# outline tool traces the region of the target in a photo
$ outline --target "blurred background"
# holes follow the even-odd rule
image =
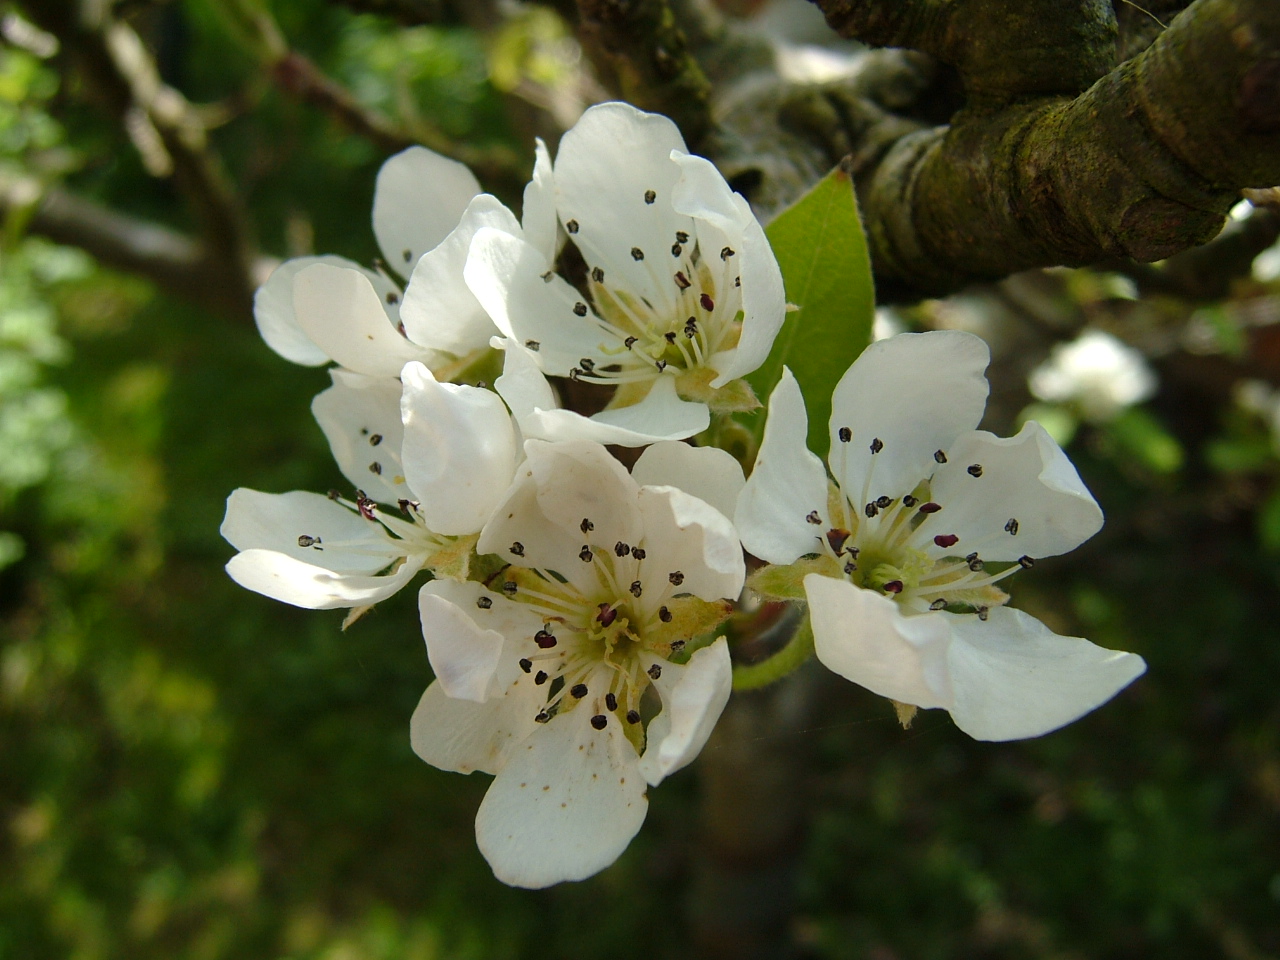
[[[329,377],[282,361],[256,335],[249,297],[277,258],[317,251],[373,262],[370,203],[380,161],[412,141],[472,163],[486,188],[516,205],[537,134],[552,143],[587,105],[617,89],[579,46],[571,4],[448,3],[443,0],[106,0],[0,3],[0,835],[0,959],[153,960],[445,960],[800,957],[856,960],[1280,957],[1280,246],[1280,208],[1267,192],[1243,201],[1218,241],[1159,265],[1031,272],[949,298],[881,308],[878,331],[962,328],[984,335],[995,353],[987,428],[1003,434],[1034,416],[1062,441],[1109,517],[1105,531],[1081,549],[1018,576],[1013,600],[1060,631],[1142,654],[1150,671],[1116,700],[1067,729],[1025,744],[975,744],[935,710],[901,730],[889,704],[812,666],[775,688],[739,698],[702,758],[654,793],[647,825],[616,866],[585,882],[532,893],[498,885],[475,848],[471,823],[488,778],[440,773],[411,754],[407,721],[430,675],[409,590],[341,633],[342,612],[299,611],[236,588],[221,569],[233,551],[216,533],[232,488],[324,490],[341,482],[308,404]],[[806,3],[676,8],[741,39],[734,86],[707,68],[722,104],[754,83],[837,84],[858,73],[861,52],[832,43]]]

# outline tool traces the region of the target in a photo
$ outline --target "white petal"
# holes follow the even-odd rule
[[[951,638],[950,622],[940,614],[902,615],[896,603],[877,593],[834,578],[809,573],[804,579],[818,659],[832,671],[882,696],[924,708],[950,706],[950,691],[947,685],[946,651]]]
[[[438,245],[458,223],[466,206],[480,190],[478,182],[465,166],[423,147],[415,146],[390,157],[382,166],[377,176],[373,207],[373,229],[384,258],[391,268],[406,276],[422,254]]]
[[[450,698],[437,681],[427,688],[412,717],[410,731],[413,750],[421,759],[442,770],[464,773],[479,771],[492,774],[502,767],[510,753],[539,725],[532,719],[537,710],[529,697],[505,696],[481,703]]]
[[[866,489],[866,500],[906,495],[935,469],[934,451],[946,450],[957,437],[975,429],[983,414],[988,388],[984,375],[990,352],[981,338],[959,331],[937,331],[919,334],[903,334],[871,344],[845,373],[833,394],[830,465],[842,489],[857,507]],[[837,433],[845,426],[852,431],[852,441],[841,443]],[[882,451],[874,456],[869,448],[877,438],[883,445]],[[869,470],[873,471],[869,485],[864,483]]]
[[[1037,422],[1031,421],[1014,437],[1001,439],[980,430],[962,437],[951,446],[948,463],[937,471],[931,485],[931,497],[944,508],[929,519],[930,535],[945,531],[959,536],[959,542],[947,552],[960,556],[977,550],[984,559],[998,561],[1054,556],[1070,551],[1099,531],[1103,523],[1103,513],[1065,454]],[[969,467],[981,466],[980,477],[971,476]]]
[[[642,535],[642,521],[637,499],[639,489],[623,465],[600,444],[582,441],[550,443],[530,439],[525,445],[526,467],[532,471],[540,509],[547,518],[566,532],[580,531],[580,523],[588,518],[594,526],[590,542],[612,545],[619,541],[635,545]]]
[[[670,376],[660,376],[653,383],[648,393],[638,404],[605,410],[590,416],[595,439],[599,442],[631,447],[666,440],[684,439],[706,430],[710,422],[710,414],[706,404],[682,400],[677,394],[674,378]]]
[[[403,369],[404,476],[420,503],[419,510],[431,531],[449,536],[478,532],[509,488],[518,453],[510,416],[500,398],[490,391],[470,386],[438,383],[426,366],[413,362]]]
[[[743,228],[742,240],[737,248],[740,273],[743,317],[740,339],[730,362],[719,366],[719,375],[710,385],[717,387],[754,371],[766,360],[785,319],[786,301],[781,271],[762,227],[753,217]]]
[[[422,255],[418,260],[405,290],[400,315],[408,338],[417,344],[460,357],[486,347],[496,330],[487,313],[466,285],[463,272],[472,241],[477,231],[486,227],[519,236],[520,227],[513,214],[497,199],[487,194],[480,194],[471,201],[457,226],[439,245]]]
[[[331,371],[333,386],[316,396],[311,405],[312,413],[325,435],[341,472],[354,488],[364,490],[369,497],[382,503],[393,504],[412,495],[405,483],[401,455],[403,444],[403,429],[400,417],[400,385],[398,381],[382,377],[369,377],[336,368]]]
[[[404,552],[377,522],[372,522],[319,494],[297,491],[273,495],[240,487],[228,497],[225,517],[220,530],[221,535],[240,551],[260,549],[286,554],[300,561],[340,574],[372,575],[388,566]],[[298,544],[301,536],[316,538],[313,546],[303,547]]]
[[[743,552],[732,524],[722,513],[703,501],[676,488],[667,486],[648,486],[640,489],[639,502],[644,521],[644,545],[647,555],[642,568],[646,597],[652,596],[647,608],[654,609],[660,604],[661,595],[670,590],[668,575],[679,570],[685,576],[678,592],[689,592],[705,600],[736,599],[741,591],[745,576]]]
[[[726,234],[739,233],[745,223],[741,209],[735,202],[734,193],[713,163],[705,158],[680,151],[672,151],[669,157],[678,169],[679,179],[672,190],[671,205],[675,211],[695,219],[708,222]],[[704,251],[705,256],[712,251]]]
[[[973,615],[945,615],[955,621],[954,638],[948,655],[955,704],[949,709],[958,727],[977,739],[999,741],[1037,737],[1070,723],[1106,702],[1146,670],[1144,660],[1135,654],[1102,648],[1080,638],[1058,636],[1033,617],[1018,610],[1003,607],[992,610],[985,624]]]
[[[528,606],[514,603],[488,590],[481,583],[435,580],[424,585],[419,594],[419,610],[430,663],[447,696],[479,702],[498,696],[521,676],[514,651],[502,661],[504,647],[531,637],[542,625],[541,617]],[[488,598],[490,606],[482,609],[476,603],[482,597]]]
[[[464,273],[469,288],[504,335],[535,350],[538,365],[548,373],[567,376],[583,357],[599,359],[606,339],[589,312],[581,317],[574,312],[579,303],[586,307],[581,295],[551,270],[540,252],[520,238],[493,228],[482,228],[472,241]]]
[[[524,189],[522,224],[524,239],[545,257],[547,263],[553,262],[557,252],[558,224],[555,206],[554,177],[551,159],[545,143],[538,137],[535,142],[535,165],[531,179]]]
[[[737,497],[745,483],[742,467],[736,459],[725,451],[715,447],[695,447],[683,442],[663,441],[646,447],[632,469],[632,477],[640,485],[664,485],[676,487],[707,502],[729,518],[733,516]]]
[[[272,550],[248,549],[234,556],[225,568],[235,582],[250,590],[295,606],[311,609],[328,609],[363,606],[379,602],[396,593],[420,570],[425,557],[409,557],[394,573],[383,576],[364,576],[335,573],[327,569]]]
[[[318,347],[344,367],[371,376],[396,377],[405,363],[413,359],[436,361],[435,355],[409,342],[393,327],[382,305],[382,300],[369,279],[360,271],[322,263],[309,265],[297,273],[294,280],[294,302],[301,329]]]
[[[820,548],[819,538],[832,521],[826,514],[828,481],[821,460],[806,448],[807,418],[798,384],[788,369],[784,368],[782,377],[769,400],[768,416],[760,449],[752,473],[737,500],[734,519],[746,551],[770,563],[787,564],[808,553],[816,552]],[[810,524],[805,517],[816,510],[826,526]]]
[[[675,302],[676,289],[667,266],[677,230],[693,234],[692,220],[672,209],[672,195],[681,170],[670,158],[672,150],[686,151],[685,145],[675,125],[663,116],[645,113],[623,103],[608,103],[589,108],[561,140],[555,163],[555,187],[560,217],[590,266],[602,266],[611,284],[647,299],[659,310]],[[645,258],[637,261],[631,252],[637,247]],[[647,191],[653,191],[654,202],[646,203]]]
[[[387,294],[399,295],[399,289],[386,278],[342,257],[328,255],[294,258],[280,264],[254,295],[254,317],[261,336],[271,349],[286,359],[302,365],[317,366],[330,362],[330,356],[316,345],[299,325],[294,303],[294,277],[304,268],[319,263],[358,271],[368,277],[378,294],[386,312],[394,325],[398,316],[398,306],[387,299]]]
[[[514,886],[540,888],[568,880],[586,879],[614,862],[641,827],[647,810],[644,781],[635,752],[615,718],[600,732],[591,727],[586,710],[576,710],[555,718],[514,749],[487,792],[476,817],[477,844],[499,880]]]
[[[640,770],[651,786],[656,786],[667,776],[690,763],[704,746],[729,699],[732,687],[732,670],[727,641],[721,637],[712,644],[695,652],[685,666],[661,661],[662,674],[653,683],[662,699],[663,709],[648,725],[646,749],[640,761]]]

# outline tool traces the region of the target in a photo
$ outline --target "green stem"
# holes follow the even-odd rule
[[[805,614],[788,643],[774,655],[761,662],[747,665],[738,665],[733,668],[733,690],[738,691],[755,690],[771,684],[793,672],[808,660],[814,649],[814,639],[809,617]]]

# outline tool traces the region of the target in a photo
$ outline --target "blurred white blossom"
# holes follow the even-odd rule
[[[1088,330],[1072,342],[1055,346],[1048,358],[1029,375],[1028,384],[1032,393],[1041,400],[1075,405],[1084,419],[1099,422],[1110,420],[1126,408],[1147,400],[1156,392],[1157,378],[1141,353],[1104,331]]]

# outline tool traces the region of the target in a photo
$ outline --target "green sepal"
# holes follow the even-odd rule
[[[810,557],[804,557],[789,565],[767,565],[748,577],[747,586],[761,597],[772,600],[806,600],[803,583],[804,577],[812,573],[839,579],[841,572],[838,564],[831,556],[819,555]]]

